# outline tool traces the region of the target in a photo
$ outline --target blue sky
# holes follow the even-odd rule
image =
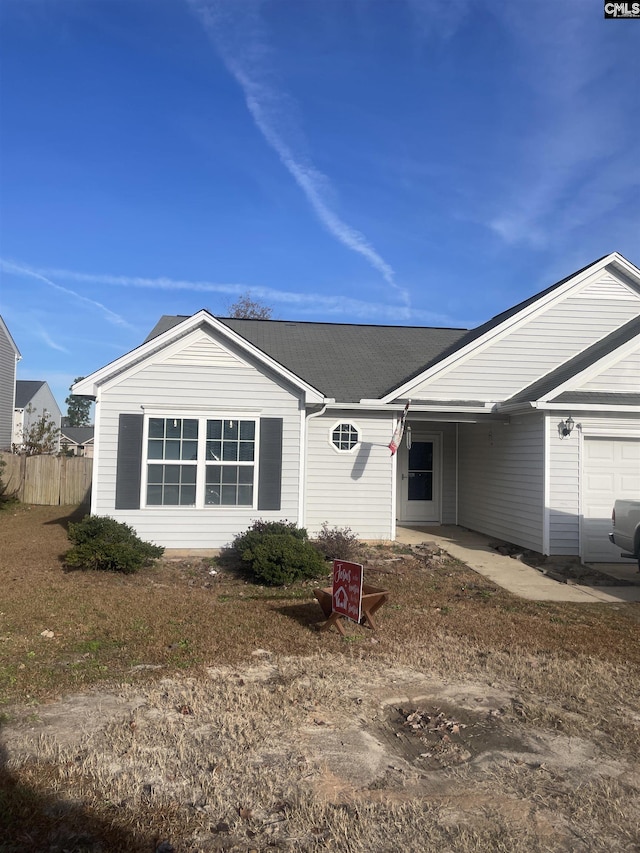
[[[242,292],[272,306],[275,318],[343,322],[472,327],[612,250],[640,265],[640,22],[604,19],[599,0],[448,0],[2,0],[0,7],[0,310],[22,353],[18,378],[47,380],[62,407],[72,378],[92,372],[140,343],[161,314],[190,314],[204,307],[221,317]]]

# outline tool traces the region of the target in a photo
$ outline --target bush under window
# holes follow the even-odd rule
[[[299,580],[316,578],[326,572],[323,558],[309,540],[306,530],[288,522],[267,522],[258,520],[246,531],[235,538],[232,546],[241,562],[242,566],[255,581],[271,586],[286,585]]]
[[[74,568],[121,572],[127,574],[134,573],[144,566],[163,555],[165,549],[144,541],[139,538],[132,527],[108,517],[94,516],[86,516],[82,521],[69,524],[68,537],[74,546],[65,555],[66,564]]]

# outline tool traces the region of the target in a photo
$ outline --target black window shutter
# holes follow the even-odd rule
[[[260,418],[260,447],[258,473],[258,510],[279,510],[281,506],[282,445],[283,423],[282,418]]]
[[[117,454],[116,486],[115,509],[140,509],[141,470],[142,456],[143,422],[143,414],[120,414],[119,419]]]

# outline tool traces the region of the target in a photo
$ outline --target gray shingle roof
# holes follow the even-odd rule
[[[411,374],[420,372],[427,365],[438,360],[442,352],[450,348],[465,335],[466,329],[362,325],[228,318],[217,318],[223,323],[328,397],[344,402],[356,402],[363,398],[378,398],[399,385]],[[146,340],[150,340],[181,322],[186,317],[164,315]]]
[[[555,398],[554,402],[564,403],[576,405],[585,404],[585,405],[598,404],[610,406],[615,405],[631,405],[640,406],[640,392],[635,393],[613,392],[593,392],[567,391]]]
[[[83,445],[94,439],[94,428],[92,425],[87,427],[61,427],[61,435],[63,439],[66,438],[79,445]]]
[[[576,374],[587,368],[622,345],[640,334],[640,316],[638,316],[555,369],[513,396],[506,402],[516,402],[535,401],[548,394]]]
[[[283,320],[258,320],[218,317],[220,321],[325,395],[346,403],[383,397],[401,385],[417,377],[430,367],[475,340],[604,259],[606,255],[505,311],[473,330],[410,326],[365,326],[335,323],[312,323]],[[626,341],[639,331],[635,326],[640,320],[634,320],[512,397],[510,403],[538,399],[570,377]],[[146,339],[145,343],[185,320],[186,316],[163,315]]]
[[[329,398],[345,402],[380,398],[486,333],[608,256],[604,256],[500,314],[473,330],[420,327],[380,326],[227,318],[217,318]],[[579,362],[572,360],[514,397],[513,401],[537,399],[552,381],[550,390],[578,369]],[[186,316],[163,315],[145,341],[151,340],[184,320]],[[598,345],[602,355],[619,344],[610,336]],[[599,357],[595,352],[587,357]]]
[[[33,398],[38,391],[45,383],[44,381],[22,380],[16,380],[15,408],[25,408]]]

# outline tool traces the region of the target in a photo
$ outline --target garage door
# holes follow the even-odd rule
[[[620,549],[608,542],[608,535],[611,530],[611,514],[615,499],[640,499],[640,439],[596,438],[585,438],[584,445],[582,500],[583,510],[582,543],[582,557],[585,562],[630,562],[620,558]]]

